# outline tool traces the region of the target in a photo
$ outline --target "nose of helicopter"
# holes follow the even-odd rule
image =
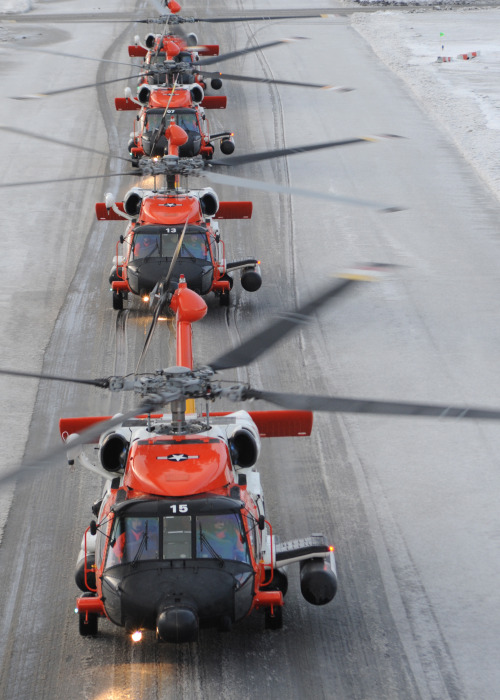
[[[174,605],[162,609],[158,614],[156,621],[156,628],[157,638],[165,642],[176,643],[180,643],[197,641],[199,625],[198,614],[194,608],[183,605]]]

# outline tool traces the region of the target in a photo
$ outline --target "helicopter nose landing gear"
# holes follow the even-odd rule
[[[173,643],[196,642],[198,638],[198,631],[199,627],[198,616],[194,609],[184,606],[177,606],[162,610],[158,615],[156,623],[156,631],[158,640]]]

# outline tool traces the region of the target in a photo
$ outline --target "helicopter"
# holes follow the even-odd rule
[[[221,306],[228,306],[234,279],[227,273],[240,271],[242,288],[249,292],[256,292],[261,286],[260,260],[252,258],[226,263],[224,244],[220,237],[217,221],[221,219],[250,219],[252,211],[252,202],[221,202],[213,189],[169,191],[162,193],[134,188],[126,194],[123,202],[115,204],[109,192],[105,202],[95,204],[98,221],[109,220],[130,219],[130,223],[125,235],[120,237],[124,254],[115,256],[110,274],[114,310],[121,310],[129,293],[139,296],[146,303],[159,290],[172,261],[177,244],[181,241],[180,258],[177,262],[178,275],[183,274],[190,287],[205,295],[213,291],[218,297]]]
[[[208,161],[200,157],[179,159],[179,149],[187,140],[187,134],[172,119],[168,131],[169,154],[161,158],[140,158],[138,168],[142,174],[153,177],[155,186],[137,186],[128,191],[122,202],[116,203],[112,193],[107,193],[104,202],[96,203],[96,216],[99,221],[126,220],[130,222],[126,234],[118,240],[125,248],[120,256],[118,252],[118,243],[109,277],[114,309],[120,311],[129,294],[140,296],[146,302],[164,300],[166,277],[174,256],[176,245],[181,245],[180,257],[171,276],[172,284],[183,274],[189,286],[203,295],[214,291],[223,307],[229,305],[233,280],[230,273],[240,271],[242,287],[251,293],[261,288],[260,260],[254,257],[227,263],[217,223],[220,219],[249,219],[252,213],[252,202],[221,202],[212,187],[195,190],[180,187],[180,178],[202,177],[216,183],[248,187],[259,190],[279,192],[376,208],[383,212],[398,212],[400,207],[389,207],[368,201],[218,173],[212,168],[237,166],[300,153],[399,137],[392,135],[354,138],[258,152]],[[0,131],[28,136],[49,142],[105,155],[110,155],[94,148],[80,146],[48,136],[0,125]],[[2,183],[1,188],[42,184],[47,180],[19,183]],[[152,252],[142,252],[136,247],[147,237]],[[182,248],[181,236],[187,235],[193,243]],[[156,187],[157,177],[166,178],[166,187]],[[72,180],[91,179],[94,175],[69,178]],[[128,160],[116,155],[119,160]]]
[[[137,167],[140,158],[145,155],[151,157],[164,156],[169,144],[165,136],[166,120],[173,117],[177,125],[184,129],[188,137],[188,141],[179,148],[179,157],[193,157],[199,155],[206,159],[212,159],[214,151],[214,142],[219,141],[221,153],[229,155],[235,151],[234,132],[227,131],[211,134],[208,121],[203,107],[204,99],[199,102],[194,101],[196,96],[193,91],[174,87],[169,90],[157,90],[152,93],[148,91],[148,103],[154,94],[153,104],[165,103],[155,107],[145,107],[140,101],[132,99],[130,90],[126,89],[126,98],[116,98],[115,103],[117,110],[140,109],[134,124],[134,130],[130,135],[128,150],[131,155],[132,166]],[[217,104],[225,106],[225,99],[216,98]]]
[[[152,297],[161,298],[164,290],[165,277],[173,259],[177,244],[180,248],[180,258],[177,262],[176,275],[184,274],[190,288],[203,295],[213,292],[217,295],[221,306],[229,306],[233,279],[230,273],[240,270],[242,287],[249,292],[256,292],[261,286],[260,260],[252,258],[227,263],[224,246],[215,220],[223,219],[250,218],[252,211],[251,202],[221,202],[213,189],[193,190],[182,189],[179,185],[179,177],[205,173],[207,167],[245,164],[289,154],[356,143],[358,139],[262,152],[210,162],[199,158],[179,158],[180,149],[187,140],[187,134],[172,120],[166,132],[169,154],[159,161],[141,159],[138,164],[147,172],[166,175],[167,183],[166,190],[156,191],[135,187],[126,194],[123,202],[116,204],[110,192],[103,201],[96,204],[96,215],[99,220],[129,219],[131,223],[120,241],[124,247],[122,256],[116,253],[109,279],[113,296],[113,309],[122,310],[124,301],[130,293],[140,296],[145,302],[150,302]],[[239,180],[216,175],[220,182],[234,182]],[[256,186],[255,181],[245,180],[245,185]]]
[[[500,410],[273,392],[217,378],[217,372],[249,365],[291,332],[307,323],[322,305],[361,282],[375,278],[388,266],[372,265],[343,273],[310,301],[270,323],[251,338],[202,367],[193,368],[192,324],[206,316],[206,303],[180,279],[172,300],[177,329],[176,366],[154,372],[89,380],[1,369],[1,374],[87,384],[114,392],[132,390],[142,398],[134,408],[114,416],[61,418],[59,429],[64,444],[42,462],[54,464],[56,455],[66,454],[69,464],[78,463],[106,480],[102,496],[92,507],[94,518],[84,533],[74,576],[80,591],[76,604],[80,634],[87,637],[98,634],[99,619],[107,618],[138,642],[146,629],[155,632],[158,641],[180,643],[197,641],[201,628],[214,627],[224,630],[262,608],[267,629],[281,629],[290,566],[299,564],[301,594],[312,605],[326,605],[334,599],[338,588],[334,547],[320,534],[280,543],[267,516],[262,485],[256,468],[262,437],[309,436],[312,428],[312,411],[500,420]],[[217,399],[239,402],[258,398],[286,409],[277,411],[210,411],[210,404]],[[205,411],[190,410],[195,399],[205,402]],[[0,478],[1,485],[20,470],[13,470]],[[98,444],[91,458],[85,450]],[[170,413],[160,412],[170,403]]]

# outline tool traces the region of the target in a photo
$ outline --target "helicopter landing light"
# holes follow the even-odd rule
[[[142,639],[142,631],[138,630],[135,630],[131,635],[131,637],[132,641],[136,643],[141,641]]]
[[[150,296],[146,294],[142,297],[142,301],[145,303],[149,302],[150,298]]]

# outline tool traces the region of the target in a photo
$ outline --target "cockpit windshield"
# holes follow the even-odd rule
[[[196,113],[187,112],[185,113],[176,113],[175,116],[177,125],[181,127],[185,131],[193,131],[199,133],[199,129],[197,120]]]
[[[124,564],[133,564],[140,561],[153,560],[167,560],[210,559],[236,561],[251,564],[250,560],[243,522],[240,513],[226,513],[218,515],[211,513],[207,515],[192,515],[186,514],[166,515],[162,517],[116,516],[107,555],[106,568]]]
[[[159,535],[158,518],[144,517],[125,517],[116,519],[108,553],[107,566],[145,560],[158,559]]]
[[[165,130],[168,126],[172,117],[174,118],[176,124],[189,133],[189,131],[199,133],[199,129],[196,112],[190,111],[175,112],[167,111],[164,121],[164,128]],[[148,132],[160,129],[162,118],[165,112],[156,110],[147,112],[146,128]]]
[[[150,228],[138,228],[134,235],[131,259],[135,260],[160,257],[165,258],[172,258],[183,230],[184,226],[168,227],[155,226]],[[210,250],[205,230],[201,227],[189,226],[186,230],[178,258],[190,259],[197,261],[211,261]]]

